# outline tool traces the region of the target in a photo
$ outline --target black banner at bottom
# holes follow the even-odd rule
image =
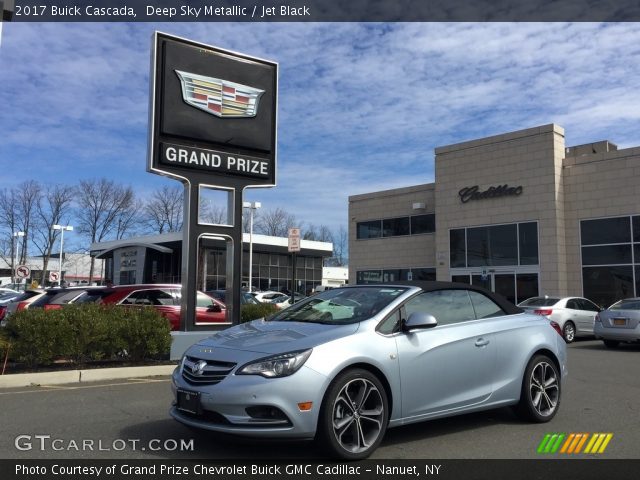
[[[285,479],[290,480],[323,479],[378,480],[382,479],[405,480],[420,478],[458,479],[473,480],[525,479],[600,480],[606,479],[627,480],[636,479],[640,468],[640,460],[616,460],[582,459],[552,460],[547,459],[517,460],[381,460],[337,463],[332,461],[323,462],[285,461],[226,462],[201,460],[0,460],[0,479],[7,480],[86,480],[92,479],[111,480],[137,479],[152,480],[200,480],[218,478],[228,480],[252,480]]]

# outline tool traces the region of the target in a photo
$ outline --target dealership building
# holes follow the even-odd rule
[[[182,232],[169,233],[96,243],[90,246],[91,255],[104,261],[104,277],[117,285],[141,283],[182,283],[182,264],[183,236]],[[245,233],[243,237],[242,284],[248,287],[250,249],[252,260],[251,276],[253,287],[262,290],[291,291],[293,260],[292,254],[288,252],[288,239],[256,234],[250,235]],[[197,269],[198,274],[197,287],[201,290],[226,289],[231,267],[231,251],[226,241],[219,237],[203,237],[200,242]],[[322,283],[323,275],[323,259],[332,255],[333,243],[305,240],[300,241],[300,252],[296,253],[296,292],[306,294]]]
[[[624,297],[640,296],[640,147],[621,149],[609,141],[566,147],[563,127],[553,124],[435,148],[435,183],[351,196],[349,200],[349,221],[350,283],[362,284],[406,280],[443,280],[470,283],[488,288],[516,303],[535,295],[584,296],[604,306]]]

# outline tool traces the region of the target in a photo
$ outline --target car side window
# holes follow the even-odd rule
[[[580,306],[578,304],[577,300],[573,299],[569,299],[566,304],[566,308],[575,310],[580,309]]]
[[[580,302],[580,306],[582,310],[597,312],[599,312],[600,308],[592,302],[589,300],[585,299],[581,299]]]
[[[144,304],[146,299],[146,293],[143,291],[134,291],[121,302],[121,304],[128,305],[136,304],[141,305],[139,304]]]
[[[425,292],[409,300],[405,305],[407,318],[415,311],[427,313],[435,317],[439,325],[444,325],[467,321],[476,319],[476,315],[467,290],[439,290],[437,291]]]
[[[478,292],[472,291],[468,291],[475,313],[477,319],[488,318],[505,315],[504,310],[488,297]]]
[[[198,293],[197,296],[196,303],[197,303],[196,307],[202,307],[207,308],[211,306],[214,303],[212,298],[204,294]]]
[[[158,289],[148,290],[148,298],[152,305],[174,305],[174,298],[169,291],[162,290]]]
[[[377,330],[380,333],[386,335],[391,334],[397,331],[400,319],[400,311],[396,310],[386,318],[378,325]]]

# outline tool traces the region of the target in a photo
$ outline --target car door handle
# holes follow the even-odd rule
[[[481,347],[485,346],[489,344],[489,340],[487,340],[483,338],[476,339],[475,346],[480,347]]]

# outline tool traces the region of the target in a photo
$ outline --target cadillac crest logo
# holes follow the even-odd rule
[[[258,89],[221,79],[175,70],[181,82],[183,99],[185,103],[221,118],[241,118],[254,117],[257,113],[259,100],[264,91]]]

